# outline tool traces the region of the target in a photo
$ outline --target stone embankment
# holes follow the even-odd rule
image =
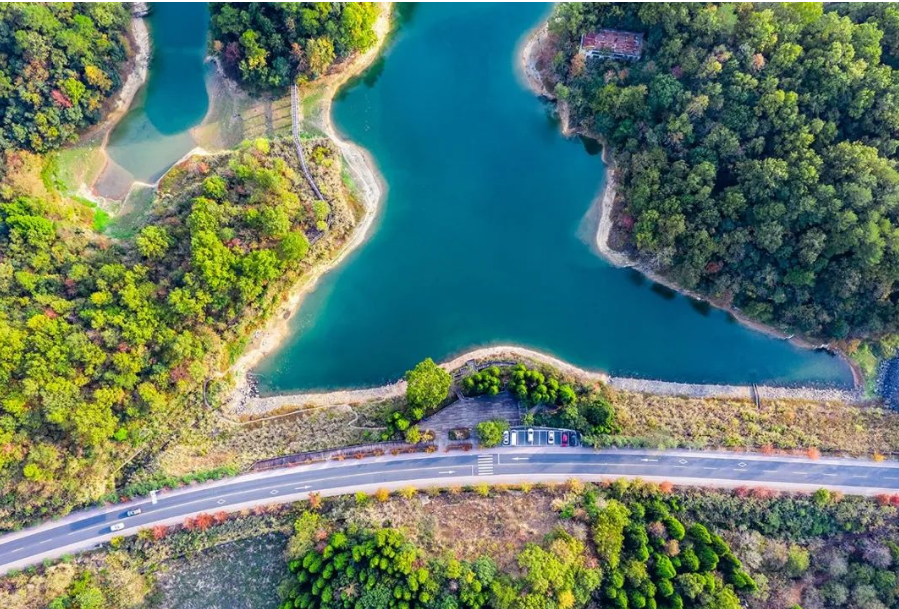
[[[700,398],[754,399],[757,395],[762,401],[788,399],[807,401],[859,403],[866,401],[861,391],[830,388],[758,386],[684,383],[610,376],[601,372],[585,370],[543,353],[517,346],[499,346],[470,351],[440,365],[451,373],[468,367],[469,363],[521,361],[529,365],[547,365],[586,383],[602,382],[619,391]],[[404,379],[381,387],[313,393],[294,392],[268,396],[245,395],[231,404],[230,414],[252,417],[282,409],[350,405],[371,401],[397,398],[405,394],[406,384]]]

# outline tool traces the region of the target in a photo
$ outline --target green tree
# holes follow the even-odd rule
[[[405,378],[407,382],[406,397],[407,404],[412,408],[432,409],[438,406],[448,397],[452,379],[448,372],[436,364],[430,357],[418,364],[411,370],[406,372]]]
[[[477,434],[481,445],[485,447],[494,447],[500,445],[502,442],[504,432],[510,429],[508,422],[502,419],[492,419],[494,420],[484,421],[477,425]]]
[[[278,246],[278,254],[281,259],[287,262],[295,262],[303,259],[307,254],[310,246],[309,242],[304,233],[300,231],[295,231],[287,234],[282,238]]]
[[[171,244],[167,230],[163,227],[153,225],[149,225],[142,228],[135,240],[138,250],[143,257],[152,260],[159,260],[163,258],[167,252]]]

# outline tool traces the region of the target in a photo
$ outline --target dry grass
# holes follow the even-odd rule
[[[886,455],[899,452],[899,413],[875,406],[858,406],[834,402],[814,402],[794,400],[763,401],[759,410],[752,401],[729,399],[707,399],[661,396],[617,391],[614,398],[623,437],[643,439],[645,444],[665,446],[778,448],[783,449],[803,449],[814,446],[823,451],[865,455],[878,453]]]
[[[246,468],[258,460],[289,454],[334,448],[366,442],[366,432],[377,435],[386,412],[396,408],[392,400],[309,410],[301,410],[267,419],[239,424],[222,425],[221,420],[210,421],[210,426],[203,426],[194,433],[185,434],[180,442],[166,449],[157,459],[157,469],[174,476],[230,465]],[[215,423],[223,426],[219,430],[214,429]]]
[[[194,557],[165,562],[157,576],[158,600],[149,606],[160,609],[273,609],[278,606],[277,586],[281,580],[287,576],[287,566],[284,560],[285,535],[279,532],[216,546]]]
[[[482,554],[492,557],[503,570],[515,570],[515,556],[529,542],[538,542],[559,526],[576,529],[581,526],[571,521],[562,520],[552,506],[554,495],[548,492],[529,492],[493,490],[494,494],[501,493],[500,497],[481,497],[474,493],[446,493],[433,497],[420,493],[412,499],[394,498],[384,503],[370,501],[366,507],[353,512],[352,518],[364,526],[389,526],[401,528],[412,541],[433,555],[449,554],[459,559],[471,560]],[[571,532],[582,537],[587,533],[585,529]]]

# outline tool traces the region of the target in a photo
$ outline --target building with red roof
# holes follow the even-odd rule
[[[582,36],[580,50],[588,59],[595,58],[604,58],[634,60],[641,58],[644,35],[640,33],[608,29],[604,29],[597,32],[587,33]]]

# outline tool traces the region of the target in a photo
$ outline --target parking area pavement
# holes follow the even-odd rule
[[[529,447],[538,446],[580,446],[577,432],[572,430],[540,427],[514,427],[509,430],[508,438],[504,437],[503,446],[525,446]]]

